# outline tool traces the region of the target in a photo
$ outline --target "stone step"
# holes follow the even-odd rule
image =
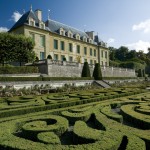
[[[98,81],[94,81],[94,83],[104,88],[110,88],[111,86],[102,80],[96,80]]]

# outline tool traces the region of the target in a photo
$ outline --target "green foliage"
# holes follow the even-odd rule
[[[52,132],[42,132],[37,135],[37,136],[40,142],[42,142],[46,144],[61,144],[59,137],[54,133]]]
[[[33,40],[31,38],[23,36],[24,35],[16,35],[8,33],[0,33],[0,46],[1,44],[0,51],[0,63],[2,63],[4,65],[5,62],[11,62],[13,61],[20,62],[20,66],[21,64],[21,62],[29,62],[34,61],[35,55],[34,50],[33,52],[34,45]]]
[[[130,61],[126,61],[121,63],[120,63],[119,67],[125,68],[136,69],[134,70],[143,69],[145,68],[145,64],[137,63],[139,62]]]
[[[83,65],[82,73],[81,77],[91,77],[90,71],[89,67],[88,62],[84,62],[84,67]]]
[[[96,62],[95,67],[93,72],[93,76],[95,80],[102,80],[102,74],[101,70],[100,65],[101,64],[97,63]]]
[[[47,59],[52,59],[52,57],[53,56],[49,55],[48,54]]]
[[[104,131],[96,130],[98,129],[93,129],[87,126],[85,122],[81,121],[76,121],[75,126],[74,124],[74,129],[73,134],[74,138],[73,138],[75,143],[79,144],[80,143],[91,143],[102,139],[103,137]]]
[[[150,70],[148,66],[150,65],[150,49],[148,49],[148,53],[146,54],[141,50],[138,52],[137,52],[134,50],[130,50],[126,47],[122,46],[121,47],[117,49],[112,47],[109,47],[110,53],[110,66],[113,66],[127,68],[135,69],[137,71],[140,69],[145,69],[146,66],[146,73],[149,74],[150,74]]]
[[[142,69],[139,69],[138,72],[138,77],[143,77],[143,73]]]
[[[38,72],[38,67],[30,66],[23,66],[19,67],[0,67],[0,74],[19,74],[34,73],[38,73],[39,71]]]

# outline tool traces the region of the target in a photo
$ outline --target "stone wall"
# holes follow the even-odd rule
[[[83,66],[83,64],[72,62],[73,63],[69,62],[55,61],[49,60],[45,60],[45,63],[44,61],[37,63],[38,68],[39,66],[40,73],[45,74],[46,74],[51,77],[81,77],[82,70]],[[114,67],[106,67],[102,66],[101,68],[102,72],[102,76],[105,77],[136,77],[135,70],[133,69],[118,68]],[[91,75],[93,74],[94,66],[95,65],[89,65],[90,69]]]

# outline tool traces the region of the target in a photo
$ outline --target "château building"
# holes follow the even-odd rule
[[[94,63],[98,62],[103,66],[109,66],[109,52],[106,43],[105,43],[99,39],[98,35],[94,35],[94,31],[88,32],[84,32],[77,29],[61,23],[50,19],[46,20],[48,21],[43,21],[42,18],[42,10],[36,9],[38,10],[33,11],[32,8],[28,12],[24,13],[20,19],[16,22],[9,32],[16,34],[22,34],[26,36],[29,36],[34,40],[35,44],[34,50],[36,54],[37,57],[41,60],[46,59],[48,55],[51,55],[53,60],[62,60],[66,57],[66,60],[71,62],[75,62],[75,61],[83,63],[86,61],[90,64],[94,64]]]

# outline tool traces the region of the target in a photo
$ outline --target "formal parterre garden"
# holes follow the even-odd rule
[[[58,93],[41,95],[37,96],[33,95],[14,97],[0,98],[0,149],[7,150],[18,150],[22,149],[33,150],[101,150],[150,150],[150,93],[148,90],[140,88],[135,88],[123,87],[121,88],[98,89],[83,91],[79,91],[67,93]]]

